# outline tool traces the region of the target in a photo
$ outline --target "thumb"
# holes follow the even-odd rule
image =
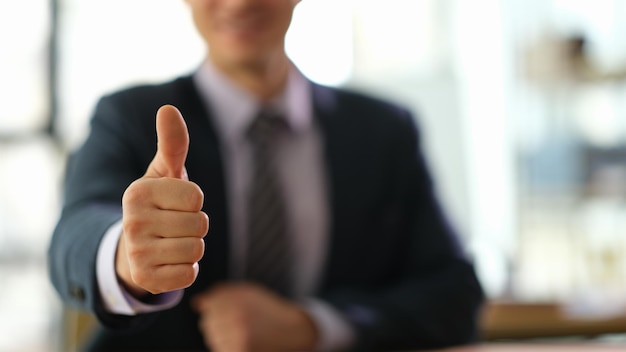
[[[171,105],[164,105],[157,111],[156,118],[156,129],[158,145],[156,154],[149,167],[145,176],[150,177],[170,177],[174,178],[187,179],[187,174],[185,168],[185,162],[187,155],[189,144],[189,137],[186,124],[179,110],[175,107]]]

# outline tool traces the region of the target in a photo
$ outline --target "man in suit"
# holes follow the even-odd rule
[[[432,348],[467,343],[476,337],[476,318],[483,296],[471,264],[467,261],[439,205],[419,146],[419,138],[413,117],[401,107],[355,93],[319,86],[305,79],[284,54],[284,38],[297,0],[187,0],[197,28],[209,47],[207,59],[196,73],[163,84],[135,87],[102,98],[96,108],[87,140],[68,162],[64,207],[49,248],[51,279],[64,302],[92,311],[103,325],[90,345],[93,350],[183,350],[244,351],[381,350]]]

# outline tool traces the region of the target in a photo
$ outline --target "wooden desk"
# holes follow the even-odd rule
[[[560,304],[552,303],[529,303],[490,301],[484,308],[481,318],[481,337],[486,341],[551,337],[576,336],[583,336],[592,337],[605,334],[626,333],[626,313],[620,316],[600,318],[585,318],[568,316],[561,308]]]
[[[613,333],[626,333],[626,316],[607,319],[575,319],[567,316],[563,313],[558,304],[546,303],[526,303],[491,301],[486,304],[481,319],[480,325],[481,338],[485,341],[505,341],[552,337],[577,336],[595,336]],[[618,348],[599,345],[506,344],[487,344],[461,349],[456,349],[445,351],[460,352],[503,352],[510,351],[514,352],[531,351],[545,352],[586,351],[613,351],[617,350],[626,352],[626,345]],[[64,350],[76,350],[82,343],[95,324],[95,320],[90,315],[67,307],[65,311],[64,338]]]
[[[487,344],[482,344],[474,346],[459,347],[435,351],[438,352],[599,352],[626,351],[626,346],[611,345],[605,344],[595,344],[591,343],[587,344],[583,343],[556,343],[552,344],[548,343],[491,343]]]

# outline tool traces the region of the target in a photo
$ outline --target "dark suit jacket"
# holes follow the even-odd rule
[[[204,347],[197,326],[197,317],[189,307],[189,296],[228,278],[229,236],[226,189],[218,137],[212,125],[210,113],[199,96],[190,76],[161,85],[136,87],[105,97],[98,104],[92,120],[90,135],[83,146],[69,161],[66,178],[64,208],[50,244],[49,261],[52,282],[65,302],[94,312],[104,327],[93,344],[95,349],[112,350],[198,350]],[[464,257],[455,237],[438,204],[424,159],[420,151],[417,131],[412,115],[399,107],[358,94],[313,85],[313,104],[323,136],[330,198],[331,238],[320,287],[315,296],[335,306],[355,327],[357,334],[356,350],[383,350],[429,348],[469,342],[475,337],[477,312],[483,297],[472,267]],[[197,183],[205,194],[204,210],[211,218],[211,229],[205,239],[206,249],[197,281],[188,289],[181,303],[171,310],[131,317],[109,314],[102,309],[95,279],[95,258],[100,239],[110,225],[121,218],[121,195],[130,183],[143,175],[156,150],[155,113],[162,104],[173,104],[181,110],[190,132],[190,148],[186,166],[191,180]]]

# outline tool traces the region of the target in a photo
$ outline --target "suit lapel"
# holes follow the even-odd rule
[[[223,280],[229,276],[229,217],[224,174],[224,167],[220,149],[220,144],[212,121],[212,117],[199,94],[191,77],[185,77],[182,81],[183,86],[180,105],[181,111],[188,125],[190,137],[190,147],[187,162],[190,180],[197,183],[204,192],[205,200],[204,210],[210,217],[210,228],[209,233],[205,238],[206,247],[205,254],[201,262],[201,275],[197,278],[198,285],[193,285],[203,288],[218,279]]]
[[[358,239],[350,237],[355,232],[349,227],[355,222],[351,222],[353,196],[355,188],[352,186],[354,181],[351,176],[352,157],[355,152],[356,145],[350,141],[350,125],[350,119],[346,118],[344,108],[340,102],[339,94],[332,89],[313,84],[313,102],[315,115],[321,129],[326,167],[326,181],[328,192],[330,221],[327,253],[320,281],[320,289],[333,285],[347,277],[350,269],[346,262],[356,248]]]

